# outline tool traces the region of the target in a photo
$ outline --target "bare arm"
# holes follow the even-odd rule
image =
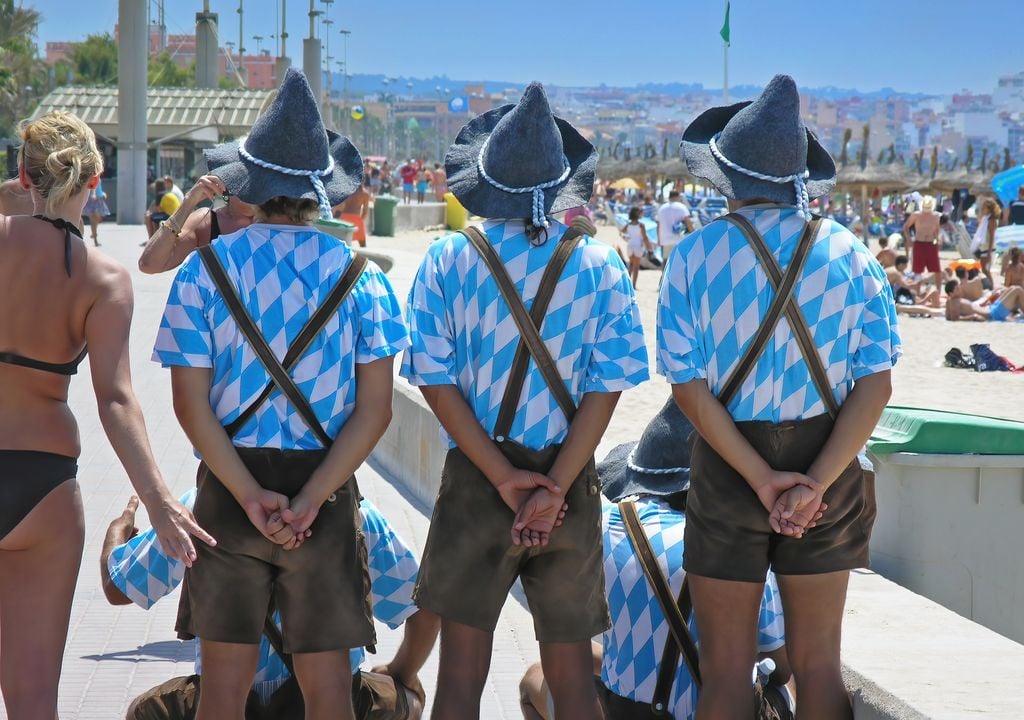
[[[471,409],[455,385],[420,386],[423,396],[445,429],[465,455],[489,480],[512,510],[517,511],[528,492],[540,485],[556,491],[558,485],[546,476],[517,469],[508,461],[482,427]]]
[[[170,217],[169,223],[181,229],[180,236],[176,237],[172,231],[160,224],[144,249],[139,259],[139,268],[143,273],[154,274],[175,268],[197,247],[200,239],[199,234],[204,232],[204,239],[209,236],[209,214],[212,210],[193,212],[199,203],[226,192],[223,183],[215,176],[207,175],[200,178],[195,185],[189,190],[180,206]]]
[[[916,213],[912,213],[903,225],[902,232],[905,238],[910,239],[910,230],[915,226],[916,222]]]
[[[135,516],[139,502],[138,497],[132,496],[125,510],[116,518],[109,525],[104,538],[100,556],[100,573],[102,589],[107,600],[111,605],[128,605],[133,603],[111,579],[109,571],[108,560],[114,548],[127,542],[133,537],[138,534],[138,530],[135,526]]]
[[[297,532],[287,526],[280,513],[288,505],[288,497],[263,489],[255,480],[241,459],[209,403],[212,369],[206,368],[172,366],[171,375],[174,410],[182,428],[210,471],[229,491],[246,513],[252,523],[265,536],[289,549],[301,542]]]
[[[124,267],[111,265],[98,271],[103,273],[101,296],[91,308],[86,319],[85,335],[91,356],[90,366],[100,419],[106,434],[139,497],[145,505],[154,528],[169,555],[190,565],[196,555],[190,534],[210,544],[215,544],[213,538],[197,525],[191,513],[168,491],[153,457],[142,412],[132,388],[129,352],[129,333],[133,309],[133,299],[130,277]]]
[[[524,536],[524,531],[529,529],[540,533],[539,544],[546,544],[550,531],[556,526],[558,513],[565,505],[566,495],[582,470],[592,459],[595,451],[603,436],[620,396],[621,392],[591,392],[585,394],[571,423],[564,443],[549,473],[550,478],[558,484],[559,490],[554,492],[546,488],[538,488],[518,510],[512,529],[513,543],[530,545],[537,544],[537,538],[530,535]]]
[[[404,630],[401,643],[392,660],[386,665],[374,668],[374,672],[384,673],[393,677],[406,686],[412,688],[419,686],[418,674],[433,650],[441,625],[440,617],[425,609],[421,608],[404,623]]]
[[[672,385],[673,397],[680,408],[700,434],[723,459],[742,476],[755,492],[767,511],[771,511],[781,493],[797,485],[805,485],[815,489],[819,484],[809,477],[798,473],[776,471],[761,457],[737,428],[729,412],[710,391],[705,380],[699,378],[689,382]]]
[[[355,408],[334,440],[324,460],[311,476],[283,513],[284,519],[298,532],[306,531],[315,519],[320,508],[332,493],[344,485],[367,458],[389,425],[392,415],[393,369],[394,357],[390,356],[367,363],[356,364],[355,374],[357,390]]]
[[[856,381],[841,409],[828,439],[817,457],[808,470],[806,474],[822,485],[822,493],[842,474],[868,441],[892,393],[891,372],[885,371],[866,376]]]

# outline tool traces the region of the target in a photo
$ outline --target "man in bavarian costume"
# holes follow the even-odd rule
[[[645,428],[640,440],[616,446],[597,467],[606,501],[602,521],[606,593],[613,624],[594,648],[595,674],[600,674],[600,691],[608,716],[617,720],[647,720],[654,717],[692,720],[699,688],[687,665],[677,653],[669,660],[669,625],[629,537],[619,503],[632,500],[643,530],[674,598],[680,594],[683,579],[685,508],[690,468],[688,439],[694,428],[671,399]],[[771,682],[779,693],[788,694],[783,685],[789,678],[781,600],[773,573],[769,572],[761,600],[757,631],[757,656],[772,659]],[[551,720],[548,694],[538,665],[528,670],[520,687],[526,718]],[[662,692],[658,686],[663,663],[672,662],[671,681]]]
[[[675,400],[699,432],[693,442],[687,509],[685,568],[690,578],[704,674],[697,717],[721,720],[751,717],[750,668],[754,658],[758,609],[769,565],[777,575],[785,610],[788,649],[803,717],[848,719],[852,714],[840,671],[840,633],[849,569],[866,566],[874,506],[857,459],[891,393],[890,371],[901,352],[894,302],[883,270],[860,241],[839,224],[810,216],[809,200],[827,194],[835,184],[835,163],[800,119],[799,93],[792,77],[776,76],[756,101],[709,109],[692,122],[683,136],[682,153],[691,173],[712,183],[728,198],[732,213],[684,239],[670,260],[660,298],[658,318],[658,369],[672,383]],[[819,508],[826,511],[815,528],[807,530]]]
[[[590,638],[609,627],[603,590],[599,490],[592,457],[621,392],[648,379],[647,358],[639,315],[626,270],[614,250],[555,220],[551,215],[586,203],[592,192],[597,152],[569,123],[553,116],[541,84],[530,84],[520,102],[478,116],[462,129],[445,160],[450,190],[470,212],[489,218],[481,226],[443,238],[431,246],[413,284],[407,310],[414,343],[403,359],[402,374],[420,388],[446,431],[449,447],[417,586],[416,603],[442,616],[440,667],[434,717],[475,719],[489,666],[493,631],[512,584],[520,577],[533,615],[543,664],[561,717],[601,718],[591,672]],[[554,527],[565,504],[564,523]]]
[[[363,462],[390,421],[393,357],[409,343],[396,298],[384,273],[339,241],[309,225],[354,191],[361,179],[361,158],[348,140],[325,129],[304,74],[290,69],[273,103],[244,139],[205,151],[208,167],[231,194],[258,207],[256,223],[219,238],[186,259],[173,282],[153,357],[171,369],[175,408],[179,421],[201,458],[195,513],[218,529],[220,542],[186,571],[176,627],[181,638],[199,637],[203,664],[198,720],[241,719],[259,659],[260,640],[272,608],[280,612],[284,652],[291,655],[307,718],[352,718],[350,648],[374,645],[366,548],[359,532],[358,493],[353,473]]]

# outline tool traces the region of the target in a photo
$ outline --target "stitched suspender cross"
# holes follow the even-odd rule
[[[719,400],[724,405],[728,405],[762,354],[783,313],[797,342],[815,387],[831,417],[837,417],[839,409],[826,371],[799,305],[794,297],[795,287],[817,235],[822,221],[818,216],[807,224],[789,266],[784,274],[774,256],[755,227],[744,217],[736,212],[724,217],[742,232],[758,259],[776,295],[758,331],[743,355],[737,367],[719,393]]]

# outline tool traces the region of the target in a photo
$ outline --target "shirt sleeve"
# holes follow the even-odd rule
[[[781,598],[774,573],[769,571],[767,578],[759,615],[758,630],[758,651],[763,653],[773,651],[785,645],[785,631],[783,611]]]
[[[376,265],[371,263],[365,272],[354,295],[359,314],[359,334],[356,344],[356,363],[368,363],[378,359],[394,356],[409,346],[410,342],[408,330],[402,316],[401,308],[390,283],[386,276]]]
[[[212,368],[213,364],[212,332],[205,309],[211,297],[210,291],[199,283],[200,260],[198,253],[192,253],[179,270],[172,284],[163,316],[159,328],[153,353],[153,360],[165,366],[178,366]]]
[[[437,385],[456,385],[457,373],[455,365],[455,343],[435,247],[430,249],[421,265],[410,291],[406,313],[412,344],[405,353],[400,373],[415,386]]]
[[[624,266],[616,253],[609,251],[606,272],[612,279],[612,286],[607,290],[609,297],[605,315],[598,328],[594,347],[591,354],[582,388],[582,392],[616,392],[630,389],[649,379],[648,356],[641,320],[633,289]]]
[[[695,379],[707,377],[706,361],[697,337],[697,331],[689,291],[689,286],[686,275],[685,248],[680,245],[669,258],[658,301],[656,340],[657,344],[657,372],[665,376],[671,384],[682,384]]]
[[[360,511],[368,554],[368,561],[374,616],[394,630],[416,612],[417,608],[412,598],[419,568],[414,554],[394,531],[386,519],[373,504],[364,499],[360,504]]]
[[[862,287],[864,308],[861,319],[859,343],[853,350],[851,365],[852,376],[855,381],[869,375],[890,370],[897,362],[902,353],[902,345],[892,289],[881,266],[866,250],[858,246],[853,255],[854,272],[860,271],[860,282]]]
[[[154,530],[150,528],[125,543],[114,548],[107,560],[107,567],[112,583],[135,604],[144,609],[149,609],[159,600],[172,592],[182,581],[185,570],[184,564],[168,555],[163,548]],[[195,502],[196,489],[191,489],[180,501],[191,509]]]

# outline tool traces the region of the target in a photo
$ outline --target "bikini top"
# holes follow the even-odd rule
[[[18,366],[61,375],[70,376],[77,373],[78,367],[87,355],[87,347],[73,360],[66,363],[52,363],[38,360],[9,352],[0,352],[0,363]],[[71,234],[75,235],[81,239],[82,235],[76,226],[62,219],[53,219],[38,215],[33,215],[33,217],[48,223],[65,232],[64,243],[64,262],[66,273],[70,278],[71,272]]]

